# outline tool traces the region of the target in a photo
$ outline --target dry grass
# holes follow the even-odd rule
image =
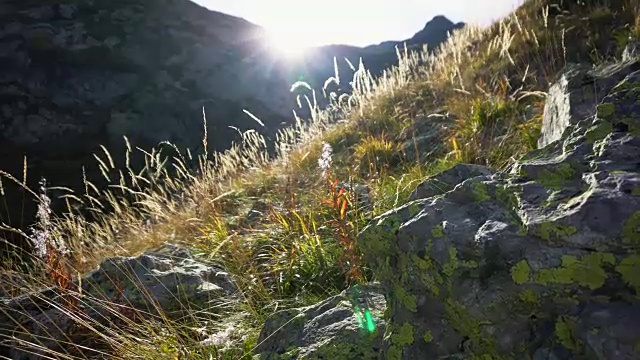
[[[255,131],[244,132],[242,141],[225,152],[192,156],[165,144],[151,152],[127,147],[126,158],[142,151],[146,165],[143,169],[117,168],[106,149],[97,159],[105,179],[112,185],[102,191],[87,180],[84,193],[66,192],[67,212],[53,216],[47,225],[49,241],[62,241],[70,251],[57,262],[34,260],[27,270],[8,262],[1,271],[15,280],[1,283],[13,295],[53,283],[52,270],[72,275],[94,267],[105,258],[114,255],[133,255],[166,242],[183,244],[224,266],[241,290],[238,298],[179,323],[157,314],[140,313],[133,317],[122,316],[118,299],[100,302],[80,297],[73,288],[64,289],[77,307],[101,308],[121,318],[121,324],[102,326],[56,299],[38,299],[62,308],[99,345],[94,348],[114,358],[241,358],[249,355],[255,344],[256,330],[274,310],[311,303],[342,290],[349,278],[371,279],[365,264],[357,263],[355,252],[348,261],[340,256],[369,218],[403,203],[421,180],[458,162],[470,162],[500,168],[535,146],[546,89],[567,61],[607,62],[619,55],[629,36],[638,38],[640,19],[636,1],[592,1],[581,7],[571,2],[563,8],[554,7],[551,0],[530,0],[509,16],[486,29],[469,26],[457,32],[434,52],[399,53],[400,63],[374,80],[361,63],[353,78],[353,93],[334,99],[327,110],[318,110],[313,93],[305,100],[312,110],[310,122],[298,119],[296,126],[278,132],[275,160],[268,157],[265,140]],[[335,188],[328,188],[325,174],[317,167],[324,141],[333,148],[331,177],[355,190],[357,184],[368,186],[372,207],[361,206],[353,191],[346,191],[349,197],[345,208],[322,204]],[[230,316],[236,321],[235,334],[227,339],[227,348],[199,345],[190,329],[197,326],[224,332]],[[52,358],[84,358],[95,353],[70,345],[49,352]],[[246,212],[258,204],[265,215],[249,221]],[[420,145],[418,136],[431,131],[439,141]],[[3,224],[3,228],[29,239],[33,236]],[[35,336],[22,345],[38,349],[39,340]],[[419,121],[437,112],[444,121]],[[196,161],[199,171],[191,171],[186,164]],[[24,183],[2,172],[5,181]],[[206,131],[202,146],[207,149]]]

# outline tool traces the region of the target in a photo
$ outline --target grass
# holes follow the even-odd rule
[[[550,0],[529,0],[507,17],[484,29],[470,26],[458,31],[434,52],[399,52],[400,64],[384,72],[380,78],[372,78],[361,63],[352,80],[353,93],[333,99],[327,111],[315,108],[315,93],[306,97],[313,117],[278,133],[275,158],[269,157],[265,140],[255,131],[245,132],[239,142],[225,152],[191,155],[166,144],[150,151],[126,147],[124,167],[119,168],[106,150],[96,158],[109,188],[101,191],[86,178],[83,194],[62,189],[68,210],[39,222],[32,235],[3,224],[2,228],[28,240],[41,233],[45,256],[27,258],[23,252],[2,264],[2,289],[13,296],[51,285],[61,293],[61,297],[33,299],[58,308],[84,335],[80,344],[70,344],[59,334],[21,334],[26,338],[20,346],[58,358],[102,357],[149,359],[248,359],[256,345],[258,329],[275,310],[312,304],[340,291],[349,283],[375,279],[353,247],[359,230],[373,217],[404,203],[417,184],[434,174],[459,162],[482,164],[499,170],[536,145],[547,88],[567,62],[579,61],[600,64],[618,58],[629,39],[640,38],[640,15],[633,0],[589,1],[584,5],[565,1],[561,7]],[[93,300],[75,290],[70,279],[96,266],[108,256],[136,254],[167,242],[182,244],[194,250],[197,255],[220,265],[232,276],[240,292],[234,299],[223,299],[206,313],[195,312],[178,321],[163,315],[162,308],[144,312],[130,307],[116,296]],[[87,309],[98,309],[119,320],[105,325],[86,316]],[[127,158],[143,155],[146,165],[141,169],[132,169]],[[41,348],[43,338],[54,338],[60,347],[47,350]],[[2,179],[24,186],[24,181],[2,172]],[[41,192],[26,189],[33,196],[46,204]],[[211,341],[202,343],[203,333],[215,335]],[[10,251],[21,252],[8,242],[4,244]],[[367,189],[368,198],[354,189]],[[331,149],[330,162],[326,156],[327,144]],[[208,147],[205,129],[202,147]],[[197,163],[197,171],[190,170],[190,163]],[[317,160],[325,157],[322,170]],[[58,244],[70,251],[60,252]]]

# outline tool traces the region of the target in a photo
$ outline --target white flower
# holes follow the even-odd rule
[[[330,144],[323,142],[323,146],[321,155],[318,161],[319,166],[323,171],[325,174],[331,168],[332,162],[332,156],[333,150]]]
[[[40,193],[38,196],[38,205],[36,215],[36,223],[30,228],[31,232],[31,236],[30,239],[34,246],[34,254],[38,257],[43,258],[47,255],[48,247],[50,246],[54,248],[58,253],[63,255],[69,253],[68,249],[62,240],[57,241],[53,239],[51,231],[51,200],[46,192],[46,180],[42,179],[40,182]]]

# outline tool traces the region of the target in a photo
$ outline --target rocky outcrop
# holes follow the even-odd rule
[[[158,315],[172,319],[178,319],[198,311],[213,311],[223,299],[235,296],[236,288],[231,278],[219,268],[197,260],[187,250],[174,246],[167,246],[158,250],[153,250],[132,258],[117,257],[105,260],[98,269],[83,276],[81,281],[72,286],[73,292],[69,294],[57,288],[51,288],[10,299],[0,299],[0,357],[5,356],[12,359],[41,359],[40,355],[60,353],[80,355],[84,358],[96,355],[106,346],[98,333],[107,334],[109,327],[125,326],[128,321],[137,322],[140,316],[147,318]]]
[[[472,175],[452,188],[434,192],[431,179],[419,187],[425,196],[379,217],[360,234],[359,243],[376,276],[381,280],[388,306],[382,357],[388,359],[484,358],[499,359],[636,359],[640,357],[640,255],[640,104],[640,62],[634,60],[595,69],[572,66],[552,88],[546,110],[541,148],[526,155],[508,171],[492,174],[475,166],[459,166],[456,172]]]
[[[261,331],[253,360],[319,359],[342,359],[349,360],[372,359],[376,357],[382,344],[382,335],[386,331],[383,313],[386,307],[385,300],[378,285],[372,284],[363,286],[354,286],[340,294],[315,305],[304,308],[281,311],[269,318]],[[372,327],[367,328],[364,313],[359,312],[367,308],[372,316]]]
[[[376,335],[370,352],[361,352],[364,338],[326,335],[327,329],[344,329],[346,324],[355,324],[358,314],[338,302],[345,294],[311,307],[277,313],[262,329],[257,359],[340,358],[383,359],[640,359],[640,162],[640,105],[640,61],[633,59],[598,68],[571,65],[552,88],[546,105],[541,148],[526,155],[506,171],[495,173],[479,165],[459,164],[417,185],[409,203],[377,218],[360,234],[358,244],[381,284],[386,300],[384,335]]]
[[[481,176],[487,176],[492,173],[485,166],[466,164],[458,164],[447,170],[441,172],[431,177],[427,180],[418,185],[411,195],[409,200],[414,200],[426,198],[430,198],[435,196],[442,195],[452,190],[457,185],[470,178]]]

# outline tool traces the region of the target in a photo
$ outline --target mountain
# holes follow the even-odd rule
[[[389,51],[393,50],[397,46],[401,47],[406,43],[407,47],[412,48],[416,46],[428,45],[429,48],[435,48],[447,38],[447,34],[454,30],[460,29],[466,25],[462,22],[454,23],[444,16],[439,15],[427,22],[424,28],[414,34],[411,38],[400,41],[386,41],[376,45],[371,45],[363,48],[372,52]]]
[[[396,48],[403,50],[406,44],[408,50],[421,50],[425,44],[430,49],[434,49],[448,38],[449,33],[465,26],[463,22],[455,23],[440,15],[427,22],[424,28],[417,32],[410,38],[398,41],[391,40],[364,47],[360,47],[345,45],[331,45],[319,47],[308,51],[302,64],[296,68],[298,74],[319,91],[327,78],[334,75],[334,66],[333,59],[336,58],[339,72],[342,80],[350,80],[353,72],[347,60],[357,68],[361,58],[366,69],[374,76],[380,75],[384,70],[398,63]],[[348,81],[341,81],[340,85],[337,92],[345,92],[349,91]]]
[[[329,46],[312,49],[302,64],[295,65],[269,50],[264,29],[242,19],[207,9],[187,0],[65,0],[53,3],[36,0],[4,0],[0,6],[0,142],[0,168],[17,176],[23,172],[23,156],[28,160],[29,185],[34,187],[42,176],[54,184],[82,189],[81,170],[83,165],[90,178],[99,177],[92,154],[100,151],[100,144],[113,151],[116,162],[123,162],[124,136],[135,146],[148,149],[163,141],[175,143],[180,149],[202,150],[203,125],[202,112],[206,112],[209,150],[224,150],[239,138],[236,128],[242,131],[254,128],[271,139],[281,126],[292,122],[295,97],[289,91],[291,84],[302,77],[318,90],[326,78],[333,75],[333,58],[349,58],[355,65],[362,56],[367,66],[376,74],[395,62],[395,42],[361,48],[349,46]],[[406,43],[413,45],[425,43],[433,45],[445,38],[448,31],[459,26],[441,17],[436,17]],[[245,109],[256,115],[265,126],[260,125],[244,113]],[[346,63],[341,61],[340,69],[347,71]]]

